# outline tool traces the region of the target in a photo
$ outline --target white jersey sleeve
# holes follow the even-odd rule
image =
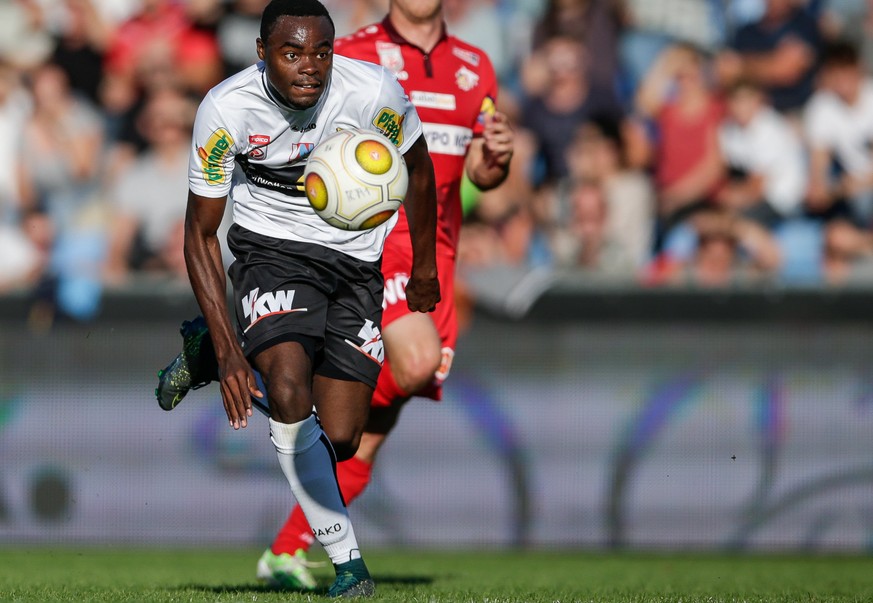
[[[205,98],[198,109],[193,130],[193,142],[189,158],[189,191],[204,197],[217,198],[227,196],[230,190],[235,161],[235,156],[238,151],[237,136],[232,132],[229,123],[225,121],[214,99],[214,95],[210,93]]]
[[[382,67],[382,77],[378,95],[373,104],[368,106],[369,112],[362,117],[362,122],[372,129],[385,135],[398,149],[402,154],[406,153],[422,132],[422,124],[416,111],[402,87],[393,75]]]

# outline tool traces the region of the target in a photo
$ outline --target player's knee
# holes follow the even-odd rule
[[[414,353],[406,354],[401,357],[391,359],[391,368],[393,376],[398,386],[403,390],[411,393],[419,390],[429,384],[440,365],[441,359],[440,348],[431,346],[425,346],[418,349]]]
[[[267,391],[272,416],[274,420],[284,423],[295,423],[305,419],[311,414],[312,404],[309,386],[288,376],[283,375],[269,380]]]
[[[336,428],[332,430],[325,429],[327,435],[333,447],[338,462],[342,462],[353,457],[357,451],[361,440],[361,431],[351,426],[342,426],[342,428]]]

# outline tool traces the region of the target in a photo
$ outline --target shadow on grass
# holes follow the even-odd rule
[[[258,584],[224,585],[219,585],[190,583],[169,588],[163,590],[190,590],[215,594],[230,594],[239,596],[248,594],[285,592],[291,594],[311,594],[323,596],[327,594],[328,587],[318,588],[312,591],[300,591]],[[419,586],[432,584],[435,580],[429,576],[415,576],[397,575],[383,576],[375,575],[374,579],[378,589],[378,585],[407,586]]]
[[[393,575],[389,576],[379,575],[373,576],[377,586],[381,584],[389,585],[412,586],[430,585],[435,581],[431,576],[415,576]]]

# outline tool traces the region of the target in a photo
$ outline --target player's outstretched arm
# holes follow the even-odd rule
[[[497,187],[507,178],[514,147],[514,134],[508,119],[505,114],[497,112],[492,116],[487,116],[484,131],[482,137],[476,138],[471,142],[465,163],[466,172],[471,181],[481,190],[489,190]]]
[[[439,282],[437,276],[435,243],[436,239],[437,206],[434,170],[424,137],[420,136],[404,155],[409,175],[409,184],[406,197],[405,206],[413,250],[413,264],[409,281],[406,287],[407,304],[411,311],[426,312],[433,311],[440,300]]]
[[[189,278],[196,298],[209,328],[218,362],[222,400],[231,426],[235,429],[246,426],[248,416],[252,416],[252,405],[250,396],[263,397],[256,384],[254,374],[239,346],[227,316],[226,307],[226,283],[217,231],[221,223],[227,198],[208,198],[189,192],[185,224],[184,251]]]

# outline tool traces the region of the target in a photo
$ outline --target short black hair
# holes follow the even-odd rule
[[[325,6],[318,0],[271,0],[262,13],[260,28],[260,39],[265,46],[269,37],[275,27],[276,22],[283,16],[300,17],[325,17],[331,22],[331,27],[335,30],[333,21]]]
[[[858,49],[853,43],[845,40],[838,40],[828,44],[824,49],[822,55],[821,63],[823,67],[855,67],[860,65],[861,61]]]

